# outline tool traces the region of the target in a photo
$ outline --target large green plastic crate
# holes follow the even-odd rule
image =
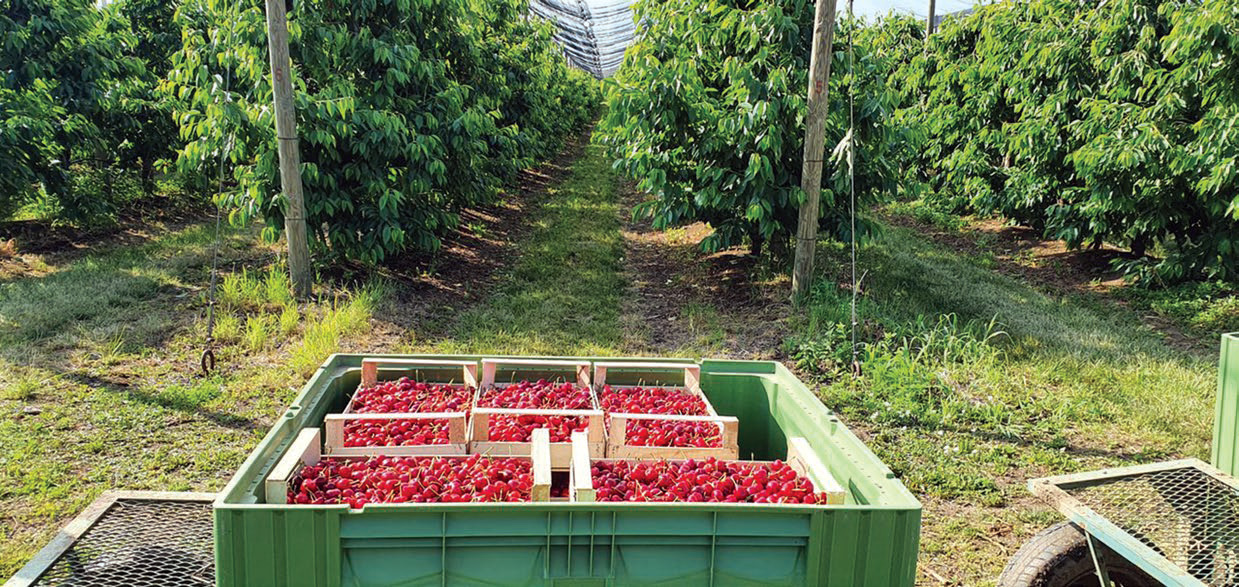
[[[804,436],[849,494],[843,506],[773,506],[730,504],[665,504],[567,503],[515,504],[369,505],[357,512],[342,506],[269,505],[262,502],[264,478],[302,428],[317,426],[327,412],[338,410],[358,383],[362,355],[334,355],[328,359],[226,487],[215,504],[216,570],[219,587],[284,585],[304,587],[462,585],[556,586],[750,585],[913,586],[920,529],[920,504],[881,462],[785,367],[775,362],[706,360],[701,362],[702,387],[720,413],[739,417],[741,457],[772,460],[785,457],[787,436]],[[399,357],[480,360],[480,356],[406,355]]]

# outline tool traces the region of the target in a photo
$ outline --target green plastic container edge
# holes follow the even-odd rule
[[[1239,475],[1239,333],[1230,333],[1222,336],[1218,372],[1218,390],[1217,394],[1211,456],[1212,464],[1232,476]]]
[[[442,516],[442,572],[416,584],[447,584],[448,554],[457,555],[448,541],[464,539],[446,534],[448,525],[462,518],[490,515],[492,520],[534,515],[547,518],[546,526],[528,532],[545,542],[545,551],[568,552],[567,568],[582,536],[572,536],[582,518],[617,517],[656,516],[664,527],[672,515],[685,519],[711,515],[715,529],[735,522],[733,512],[749,525],[775,521],[804,520],[809,524],[803,584],[859,585],[913,585],[919,540],[920,504],[886,467],[784,366],[775,362],[708,360],[699,362],[707,390],[710,377],[756,377],[785,392],[777,395],[779,406],[769,406],[785,420],[777,424],[809,438],[835,476],[853,493],[846,505],[825,507],[754,506],[719,504],[528,504],[493,506],[463,504],[412,506],[370,506],[358,513],[341,506],[286,506],[257,503],[263,479],[302,426],[328,411],[326,384],[359,368],[362,358],[375,355],[336,354],[328,358],[220,494],[215,504],[218,584],[341,585],[340,576],[365,570],[350,568],[345,548],[364,553],[371,543],[394,544],[373,521],[389,515],[394,518]],[[723,537],[693,537],[710,541],[709,574],[694,577],[718,585],[758,584],[714,570],[742,550],[728,550]],[[529,585],[575,585],[672,584],[665,581],[614,581],[607,577],[553,577],[548,553],[541,576],[529,576]],[[389,358],[475,360],[496,355],[384,355]],[[647,358],[541,357],[598,361],[651,361]],[[546,528],[562,529],[564,515],[570,520],[566,547],[559,544],[566,536]],[[695,363],[691,360],[658,359],[669,362]],[[613,536],[612,553],[620,538]],[[518,527],[512,536],[527,533]],[[591,553],[589,571],[594,573]]]

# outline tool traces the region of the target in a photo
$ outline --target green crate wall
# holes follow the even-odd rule
[[[1219,366],[1219,379],[1211,457],[1212,462],[1215,466],[1233,476],[1239,475],[1239,332],[1222,335]]]

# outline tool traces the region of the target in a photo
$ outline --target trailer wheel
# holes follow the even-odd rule
[[[1010,560],[998,580],[999,587],[1096,587],[1100,585],[1086,538],[1080,527],[1070,522],[1062,522],[1044,530],[1022,546]],[[1106,565],[1107,573],[1115,587],[1159,587],[1159,583],[1131,563],[1119,557],[1103,545],[1099,554]]]

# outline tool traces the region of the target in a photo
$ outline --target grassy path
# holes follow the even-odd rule
[[[620,233],[616,181],[600,146],[589,144],[573,163],[565,180],[533,195],[527,220],[532,230],[517,245],[513,263],[490,296],[481,303],[451,315],[438,337],[415,342],[408,349],[432,352],[474,352],[478,353],[608,355],[618,353],[622,339],[619,316],[620,299],[625,285],[620,273],[623,251]]]

